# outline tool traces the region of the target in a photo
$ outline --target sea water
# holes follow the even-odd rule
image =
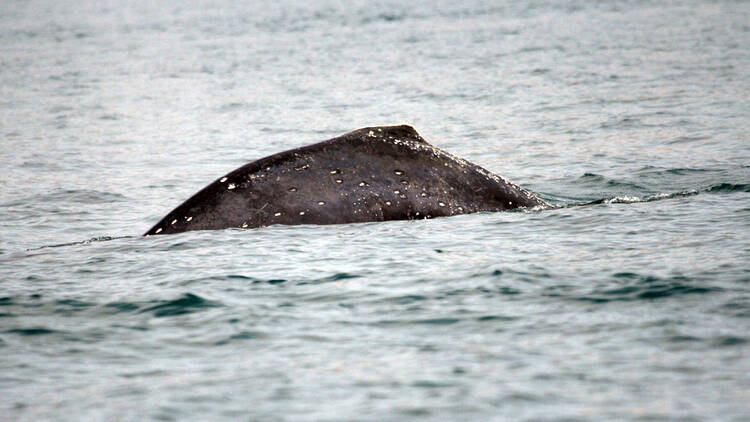
[[[0,3],[0,421],[97,420],[400,421],[404,420],[529,421],[747,421],[750,414],[750,3],[737,1],[415,1],[232,2],[228,1],[6,1]],[[360,127],[409,123],[433,144],[495,172],[536,193],[556,207],[548,210],[484,213],[439,219],[328,226],[275,226],[252,230],[233,229],[144,238],[139,236],[173,208],[223,173],[266,155],[324,140]]]

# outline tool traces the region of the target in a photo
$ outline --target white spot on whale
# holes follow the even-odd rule
[[[236,185],[231,183],[230,183],[227,188],[227,189],[231,190],[236,188]]]
[[[220,179],[220,182],[223,183],[227,181],[227,177],[224,177]]]
[[[156,230],[155,233],[157,234],[161,232],[162,232],[162,228],[160,228]]]
[[[278,212],[273,215],[277,217],[280,216],[281,216],[282,213],[280,212]]]
[[[191,221],[193,217],[191,216],[190,216],[186,218],[186,221],[189,222]]]
[[[171,225],[172,225],[176,224],[177,220],[178,219],[174,219],[171,223]]]
[[[248,226],[248,225],[246,222],[242,224],[242,228],[247,228]]]

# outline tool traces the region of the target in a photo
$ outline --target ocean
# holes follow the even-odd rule
[[[366,1],[89,1],[71,2],[7,0],[0,3],[0,415],[1,421],[206,421],[748,421],[750,415],[750,3],[739,1]],[[321,226],[309,225],[202,231],[146,238],[141,235],[176,206],[219,176],[264,156],[328,139],[361,127],[409,123],[432,144],[493,171],[536,193],[555,207],[421,220]]]

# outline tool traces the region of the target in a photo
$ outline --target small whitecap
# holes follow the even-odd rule
[[[306,212],[303,211],[299,212],[300,217],[301,216],[303,216],[306,214],[304,213]]]
[[[282,213],[280,212],[278,212],[273,215],[277,217],[282,215]]]
[[[396,194],[400,194],[400,192],[401,191],[397,190],[392,191]]]
[[[442,202],[439,202],[438,204],[439,206],[444,207],[446,204]]]
[[[404,194],[400,194],[399,196],[400,198],[405,199],[406,197],[406,195]]]
[[[328,173],[333,174],[338,174],[339,172],[339,170],[335,169],[337,170],[332,170]]]
[[[425,197],[428,195],[424,192],[421,192],[420,196]]]
[[[236,188],[236,185],[231,183],[230,183],[227,188],[227,189],[231,190]]]
[[[394,173],[397,175],[403,175],[403,171],[399,170],[395,170]]]
[[[408,182],[407,180],[401,180],[401,183],[405,185],[409,183]]]
[[[390,201],[386,201],[385,204],[389,206],[391,205],[391,202]]]
[[[342,179],[336,179],[336,183],[340,184],[344,181]]]
[[[220,179],[220,182],[223,183],[227,181],[227,177],[224,177]]]
[[[318,205],[325,205],[325,202],[324,201],[320,201],[319,200]]]
[[[290,192],[296,192],[297,190],[297,188],[293,187],[292,187],[287,190]]]

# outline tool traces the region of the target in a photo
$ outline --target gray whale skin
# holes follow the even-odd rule
[[[433,146],[426,141],[410,126],[395,126],[362,128],[326,141],[272,155],[242,166],[210,184],[169,213],[144,235],[169,234],[188,231],[233,228],[254,228],[277,224],[336,224],[409,219],[420,219],[488,211],[501,211],[523,207],[547,207],[546,203],[535,195],[495,174]]]

